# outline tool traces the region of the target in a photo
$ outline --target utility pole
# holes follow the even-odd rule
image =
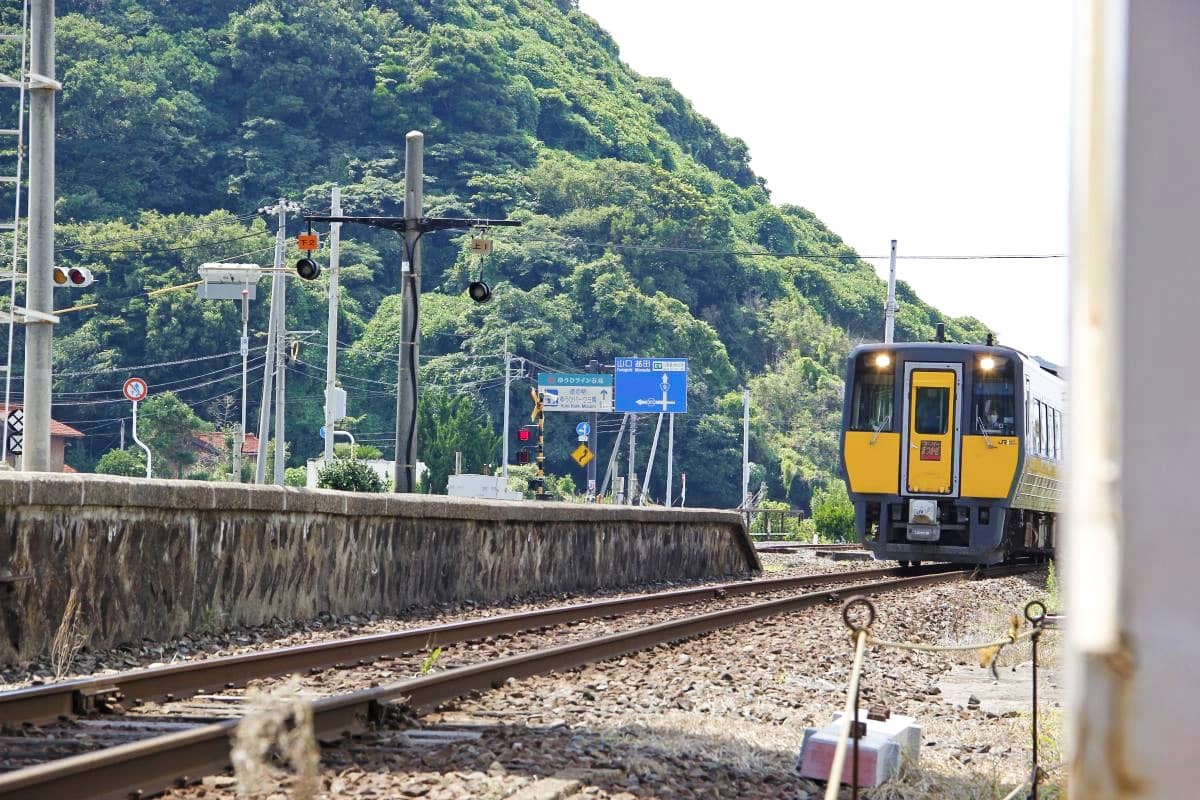
[[[897,308],[895,297],[896,271],[896,260],[897,240],[891,240],[890,263],[887,297],[885,312],[885,335],[884,342],[888,344],[892,343],[894,339],[894,331],[895,315]]]
[[[409,493],[415,491],[417,463],[417,427],[419,344],[419,321],[418,312],[421,260],[419,220],[422,215],[423,193],[423,134],[412,130],[406,137],[404,225],[405,256],[401,266],[402,300],[401,311],[401,330],[398,359],[398,386],[396,410],[396,452],[394,492]]]
[[[647,464],[647,469],[643,481],[640,496],[640,505],[645,505],[653,465],[662,425],[664,413],[659,413],[651,448]]]
[[[506,331],[504,350],[504,369],[505,373],[502,439],[502,475],[506,490],[508,485],[509,471],[510,391],[512,372],[511,366],[512,358],[509,349],[509,336]]]
[[[750,406],[750,389],[745,389],[743,393],[743,448],[742,471],[742,508],[749,509],[750,503],[749,484],[750,480],[749,451],[749,428]]]
[[[670,414],[668,425],[668,450],[667,465],[666,488],[666,504],[668,508],[673,507],[673,438],[674,420],[675,414]]]
[[[597,466],[596,459],[594,458],[588,462],[586,476],[587,485],[586,490],[586,497],[589,503],[595,501],[597,497]],[[598,422],[598,412],[593,412],[589,415],[590,433],[592,440],[593,453],[599,453],[600,442]],[[600,373],[600,362],[593,358],[588,365],[589,372]]]
[[[334,438],[333,433],[336,422],[334,418],[334,399],[336,384],[337,341],[338,319],[340,250],[340,235],[341,223],[331,223],[328,287],[327,353],[325,397],[325,423],[324,458],[327,466],[332,460],[334,455]],[[340,187],[332,187],[331,216],[341,216]],[[352,452],[352,458],[357,456]]]
[[[234,482],[241,482],[241,459],[247,435],[247,396],[248,374],[248,352],[249,288],[245,285],[241,292],[242,310],[242,333],[239,346],[242,363],[241,414],[239,433],[234,449],[233,462],[233,474],[232,478]]]
[[[281,294],[277,322],[276,345],[275,420],[275,447],[273,463],[273,481],[276,485],[283,486],[286,463],[286,440],[285,436],[286,416],[285,412],[286,388],[286,363],[288,343],[286,333],[286,280],[281,277]]]
[[[286,201],[280,199],[276,206],[260,209],[266,213],[276,213],[278,217],[274,258],[274,269],[272,275],[272,293],[270,305],[262,397],[259,424],[259,448],[256,469],[255,484],[265,484],[266,450],[270,433],[271,400],[273,385],[274,366],[272,362],[272,354],[276,352],[277,338],[277,320],[283,307],[283,288],[284,283],[283,262],[287,207]],[[277,449],[281,446],[277,442]]]
[[[405,240],[405,252],[401,265],[401,333],[398,351],[398,364],[396,436],[396,455],[394,492],[411,492],[415,489],[418,445],[417,428],[419,344],[419,306],[421,259],[420,238],[428,231],[499,226],[519,226],[520,221],[453,218],[425,218],[421,216],[423,199],[423,133],[411,130],[406,137],[405,188],[404,218],[330,215],[304,215],[307,221],[350,222],[402,232]]]
[[[630,433],[628,453],[627,488],[627,496],[626,503],[629,505],[634,505],[636,500],[635,495],[637,488],[635,458],[636,438],[638,414],[630,414]]]
[[[24,398],[25,421],[22,466],[23,471],[49,471],[52,368],[53,302],[55,163],[55,92],[63,87],[54,79],[55,67],[54,0],[36,0],[31,4],[30,29],[30,73],[19,77],[30,88],[29,186],[28,191],[29,221],[26,303],[26,337]]]
[[[625,413],[622,418],[621,425],[615,439],[604,479],[597,494],[597,498],[603,497],[607,490],[611,480],[615,475],[618,461],[620,445],[628,423],[629,414]]]

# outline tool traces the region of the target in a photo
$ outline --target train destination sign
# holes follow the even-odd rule
[[[538,392],[541,397],[544,411],[577,412],[612,412],[614,389],[612,376],[608,374],[592,373],[543,373],[538,374]]]

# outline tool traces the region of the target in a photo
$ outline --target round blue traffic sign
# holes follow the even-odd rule
[[[589,436],[591,429],[590,423],[586,422],[579,422],[576,427],[576,432],[578,436]]]

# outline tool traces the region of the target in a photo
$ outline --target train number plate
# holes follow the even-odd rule
[[[920,447],[920,460],[925,461],[941,461],[941,442],[937,441],[922,440]]]

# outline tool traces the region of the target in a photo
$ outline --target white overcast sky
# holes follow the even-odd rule
[[[886,255],[893,237],[900,255],[1064,254],[1067,246],[1068,145],[1072,54],[1071,3],[1067,0],[1014,0],[1004,3],[909,1],[810,0],[580,0],[579,6],[615,38],[624,61],[640,74],[666,78],[724,132],[748,143],[754,172],[765,179],[774,203],[808,207],[862,255]],[[975,315],[997,332],[1001,342],[1063,364],[1066,358],[1067,260],[930,262],[901,259],[897,272],[921,297],[950,315]],[[886,280],[887,259],[872,262]]]

